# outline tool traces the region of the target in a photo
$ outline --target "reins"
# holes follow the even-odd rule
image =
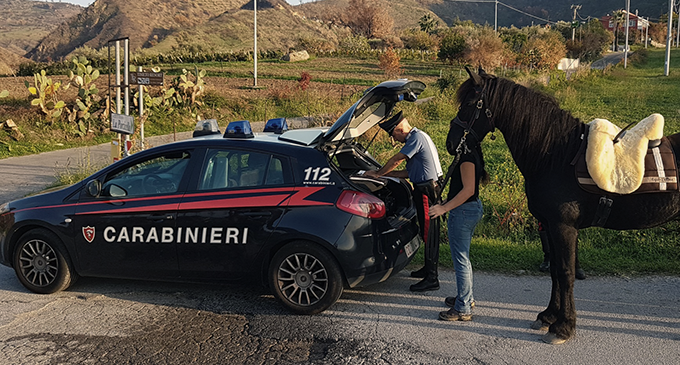
[[[441,190],[443,191],[449,181],[463,154],[467,154],[473,152],[467,147],[466,140],[469,133],[476,140],[477,144],[481,143],[481,140],[476,132],[471,128],[479,118],[481,111],[484,106],[486,93],[484,88],[475,87],[475,92],[480,95],[476,103],[475,111],[472,119],[468,122],[463,121],[457,116],[453,119],[452,124],[458,125],[464,129],[464,133],[460,140],[458,145],[455,150],[456,154],[448,169],[444,180],[441,186]],[[490,124],[492,134],[490,138],[494,141],[495,137],[493,133],[495,130],[495,125],[493,121],[493,115],[489,108],[486,107],[485,114]]]

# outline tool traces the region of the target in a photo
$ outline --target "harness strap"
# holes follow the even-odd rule
[[[581,135],[581,143],[578,150],[576,154],[570,163],[570,165],[575,166],[577,162],[579,157],[585,153],[587,145],[587,141],[589,132],[589,126],[586,124],[584,124],[584,130]]]
[[[600,196],[599,203],[596,212],[594,219],[593,217],[592,227],[603,227],[606,223],[608,219],[611,209],[613,202],[613,200],[604,196]]]

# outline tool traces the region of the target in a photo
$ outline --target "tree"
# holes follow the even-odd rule
[[[379,56],[379,68],[384,71],[386,76],[389,78],[393,78],[400,75],[403,71],[400,64],[400,58],[394,50],[390,46],[383,54]]]
[[[570,40],[565,43],[568,51],[568,56],[571,58],[578,58],[586,62],[592,61],[600,57],[603,52],[613,40],[613,34],[605,29],[604,28],[599,20],[593,19],[585,26],[581,27],[578,38],[573,42]]]
[[[518,62],[531,68],[544,69],[552,69],[556,67],[560,59],[565,57],[566,53],[566,48],[564,39],[560,33],[552,30],[535,27],[529,27],[527,30],[529,37],[527,42],[522,48],[518,56]]]
[[[383,0],[374,1],[364,0],[351,0],[345,13],[346,23],[352,30],[354,34],[369,38],[382,38],[392,33],[394,21],[387,11],[389,7]]]
[[[409,49],[424,50],[432,50],[436,49],[438,45],[437,40],[435,36],[431,35],[424,31],[415,29],[411,29],[403,32],[401,38],[403,42],[405,47]]]
[[[500,37],[496,34],[492,28],[487,27],[481,27],[469,28],[465,41],[466,46],[463,55],[464,60],[469,64],[476,66],[481,66],[486,69],[492,70],[500,65],[503,59],[504,47],[503,43]]]
[[[449,30],[444,36],[441,41],[440,49],[438,53],[438,58],[443,61],[447,61],[452,64],[456,60],[460,60],[462,57],[466,47],[466,43],[465,38],[462,34],[453,30]]]
[[[424,14],[419,20],[419,24],[421,31],[431,34],[438,26],[438,21],[435,19],[429,14]]]
[[[622,10],[618,10],[613,12],[612,17],[611,19],[614,24],[614,45],[612,50],[616,52],[616,45],[618,44],[619,28],[621,24],[625,24],[625,18],[626,20],[625,12]]]

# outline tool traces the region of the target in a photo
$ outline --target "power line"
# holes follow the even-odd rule
[[[545,19],[539,17],[526,12],[522,11],[511,6],[495,0],[450,0],[448,1],[455,2],[478,3],[496,3],[504,6],[507,8],[517,12],[544,22],[549,23],[556,24],[556,22]]]
[[[537,16],[530,14],[510,6],[499,1],[498,4],[500,4],[508,8],[517,12],[528,16],[545,22],[548,23],[557,24],[556,22],[541,18]]]

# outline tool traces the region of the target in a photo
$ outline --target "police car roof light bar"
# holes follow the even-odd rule
[[[286,118],[274,118],[268,120],[264,128],[264,132],[273,132],[276,134],[281,134],[288,129]]]
[[[241,121],[234,121],[229,123],[226,129],[225,133],[223,137],[226,138],[255,138],[250,124],[246,119]]]
[[[203,120],[197,122],[195,129],[193,133],[192,137],[196,137],[206,135],[217,134],[221,134],[218,124],[216,119],[209,119]]]

